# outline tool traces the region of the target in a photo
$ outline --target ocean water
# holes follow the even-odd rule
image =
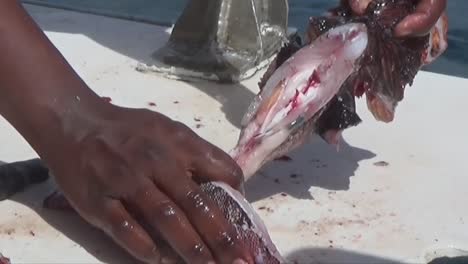
[[[170,25],[175,22],[186,4],[189,0],[91,0],[23,0],[23,2],[66,8],[74,10],[103,14],[164,25]],[[424,70],[468,78],[468,0],[448,0],[448,5],[447,10],[449,17],[449,47],[442,57],[437,60]],[[319,15],[329,8],[337,4],[339,0],[289,0],[289,22],[290,26],[298,28],[300,32],[304,32],[306,27],[309,16]]]

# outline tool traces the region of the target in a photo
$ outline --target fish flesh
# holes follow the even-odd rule
[[[439,57],[447,48],[447,34],[448,24],[447,15],[444,13],[430,32],[424,36],[407,38],[396,38],[393,34],[394,27],[406,16],[415,10],[417,2],[404,0],[373,0],[363,15],[354,15],[347,1],[342,1],[338,7],[332,9],[323,16],[310,18],[304,46],[300,40],[292,41],[281,50],[259,83],[260,91],[245,114],[238,143],[231,153],[234,158],[241,166],[247,179],[266,163],[284,155],[306,142],[312,134],[318,134],[328,143],[338,145],[342,132],[361,123],[361,119],[356,112],[355,99],[366,95],[368,108],[376,120],[386,122],[393,121],[397,104],[403,99],[405,87],[412,85],[413,80],[419,70]]]
[[[242,122],[242,131],[237,145],[231,153],[242,169],[246,178],[250,177],[265,163],[283,155],[304,143],[316,128],[315,123],[331,100],[339,93],[342,86],[350,76],[359,69],[361,58],[368,46],[368,34],[366,25],[362,23],[347,23],[332,28],[320,36],[314,41],[298,50],[274,70],[273,74],[265,81],[261,90],[250,107]]]

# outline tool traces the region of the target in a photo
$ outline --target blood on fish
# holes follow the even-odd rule
[[[367,90],[368,92],[369,87],[369,83],[367,82],[359,82],[356,86],[354,92],[354,96],[358,97],[362,97]]]
[[[249,153],[257,146],[259,142],[258,141],[254,136],[253,138],[248,141],[245,145],[243,152],[245,153]]]
[[[291,106],[291,108],[288,112],[288,114],[299,106],[300,101],[299,100],[299,92],[300,91],[296,90],[295,95],[291,100],[290,102]]]
[[[296,90],[296,93],[293,100],[292,101],[292,107],[293,109],[299,106],[299,92],[300,91]]]
[[[309,89],[313,87],[317,87],[320,83],[321,81],[319,76],[316,70],[314,70],[312,74],[309,78],[307,86],[304,88],[303,93],[304,94],[306,94],[309,90]]]

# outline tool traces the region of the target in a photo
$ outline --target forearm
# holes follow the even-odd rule
[[[45,133],[53,142],[53,138],[67,133],[67,122],[80,122],[80,118],[90,116],[88,112],[98,112],[101,104],[97,95],[93,93],[75,72],[23,8],[17,0],[0,0],[0,112],[26,139],[35,148],[43,149],[41,145],[53,143],[46,140]]]

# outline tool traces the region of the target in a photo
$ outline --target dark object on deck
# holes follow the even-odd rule
[[[462,256],[460,257],[456,257],[452,258],[448,257],[443,257],[435,259],[428,263],[429,264],[467,264],[468,262],[468,256]]]
[[[191,0],[188,4],[176,23],[168,43],[153,55],[157,61],[156,70],[176,75],[186,75],[225,82],[236,82],[245,78],[279,50],[287,37],[288,9],[288,0]]]
[[[46,181],[49,177],[49,172],[48,168],[44,165],[40,159],[34,159],[30,160],[22,161],[0,165],[0,201],[7,199],[16,193],[23,191],[27,187],[31,185],[40,183]]]

